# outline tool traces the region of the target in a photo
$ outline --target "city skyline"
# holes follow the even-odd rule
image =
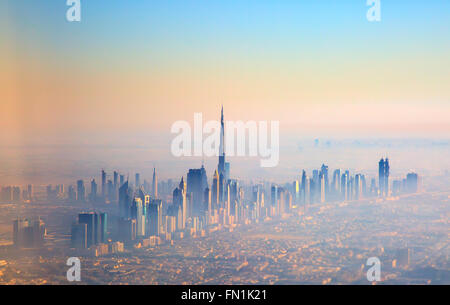
[[[218,1],[184,0],[151,1],[133,0],[74,0],[32,1],[0,0],[0,266],[0,285],[143,285],[151,295],[162,297],[169,303],[230,303],[255,300],[254,291],[261,297],[257,303],[283,303],[280,296],[299,297],[298,285],[450,285],[449,235],[450,197],[450,1],[380,0],[226,0]],[[167,285],[155,289],[144,285]]]

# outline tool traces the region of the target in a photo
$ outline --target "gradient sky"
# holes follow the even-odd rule
[[[0,6],[0,90],[1,100],[0,123],[2,145],[27,143],[31,140],[49,138],[49,143],[96,134],[146,132],[168,132],[174,120],[192,120],[193,112],[203,112],[206,119],[217,119],[221,103],[225,105],[227,120],[280,120],[282,131],[313,136],[317,133],[333,136],[359,135],[376,136],[396,135],[407,136],[448,137],[450,130],[450,2],[446,0],[418,1],[382,0],[382,22],[370,24],[366,19],[366,0],[341,1],[257,0],[198,1],[82,0],[82,23],[68,23],[65,18],[67,7],[64,0],[2,0]]]

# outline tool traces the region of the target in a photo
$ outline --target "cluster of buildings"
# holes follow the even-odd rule
[[[72,202],[94,202],[118,204],[109,227],[107,214],[94,212],[79,214],[77,222],[72,225],[71,236],[71,247],[79,249],[91,249],[98,255],[123,251],[123,244],[147,246],[159,244],[164,241],[172,241],[187,236],[202,236],[225,227],[231,229],[238,224],[249,224],[290,214],[298,208],[306,205],[337,201],[349,201],[378,196],[383,197],[405,193],[417,193],[419,181],[417,174],[411,172],[404,180],[394,181],[392,191],[389,186],[390,167],[388,158],[379,160],[378,185],[374,177],[369,182],[365,175],[358,173],[353,175],[347,170],[336,169],[330,176],[328,166],[324,164],[309,176],[303,171],[300,179],[283,185],[269,184],[241,185],[238,180],[230,178],[230,163],[226,162],[224,142],[224,120],[222,108],[220,144],[218,165],[209,184],[205,168],[190,169],[185,177],[181,177],[179,184],[174,187],[171,181],[167,183],[163,199],[158,192],[158,176],[154,167],[152,183],[141,181],[140,174],[136,173],[133,185],[125,176],[114,171],[112,179],[108,179],[105,170],[101,171],[101,188],[99,193],[95,178],[91,182],[90,192],[87,193],[83,180],[78,180],[75,187],[70,185],[66,192],[63,185],[47,186],[47,196],[49,200],[68,200]],[[32,199],[32,187],[29,185],[23,196]],[[15,232],[24,232],[31,229],[19,229],[26,226],[15,223]],[[27,244],[29,239],[18,237],[19,245],[23,239]],[[10,193],[21,193],[13,188]],[[2,196],[7,193],[3,187]],[[37,237],[32,243],[38,242]],[[166,194],[169,189],[171,194]]]
[[[18,218],[13,221],[13,238],[14,246],[18,248],[38,248],[43,246],[46,233],[45,223],[39,218],[32,218],[28,219]]]
[[[26,189],[21,190],[21,186],[5,186],[1,188],[0,193],[0,203],[14,203],[29,202],[33,200],[33,189],[32,185],[27,185]]]
[[[365,175],[360,173],[352,175],[349,170],[342,171],[341,169],[335,169],[330,180],[328,167],[324,163],[320,169],[313,170],[312,177],[308,177],[305,171],[303,171],[301,180],[294,181],[292,187],[290,187],[294,202],[294,204],[308,204],[338,201],[346,201],[359,200],[363,198],[378,197],[387,197],[391,195],[396,195],[404,193],[413,193],[418,192],[420,181],[416,173],[408,173],[407,178],[400,181],[394,180],[392,191],[389,182],[390,169],[388,157],[379,161],[379,165],[378,186],[375,178],[371,178],[369,182]],[[277,186],[272,186],[272,193],[277,193]]]
[[[225,159],[223,110],[222,109],[220,146],[218,165],[213,174],[210,184],[203,164],[199,169],[190,169],[185,177],[181,177],[179,184],[174,189],[168,200],[163,200],[158,193],[158,181],[156,169],[153,170],[153,179],[151,185],[145,181],[142,184],[139,173],[135,175],[134,185],[115,171],[112,180],[107,180],[105,170],[101,172],[102,180],[101,196],[98,197],[96,182],[92,179],[90,197],[94,200],[100,197],[103,202],[117,202],[117,220],[111,224],[111,240],[125,243],[145,246],[158,244],[164,241],[171,241],[188,236],[203,236],[207,233],[225,227],[231,228],[238,224],[246,224],[258,222],[269,218],[282,217],[302,205],[321,203],[335,201],[348,201],[377,196],[385,197],[391,194],[389,187],[389,159],[381,159],[379,163],[379,182],[372,178],[369,185],[364,174],[351,175],[349,171],[334,170],[330,180],[328,166],[322,165],[320,169],[313,171],[309,178],[304,170],[300,179],[286,185],[262,184],[248,186],[240,185],[238,180],[230,178],[230,165]],[[73,247],[88,248],[105,242],[106,218],[102,223],[102,214],[91,213],[79,215],[79,220],[72,230]],[[85,190],[81,179],[77,185],[77,200],[81,195],[85,201]]]

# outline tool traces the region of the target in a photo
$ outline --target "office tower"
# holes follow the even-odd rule
[[[358,173],[355,177],[354,183],[355,193],[354,191],[355,196],[354,198],[355,200],[359,200],[361,198],[362,194],[362,186],[361,175],[359,174]]]
[[[178,223],[177,225],[180,230],[184,229],[186,224],[187,218],[187,207],[186,188],[187,188],[185,183],[183,177],[182,178],[178,188],[176,188],[173,192],[173,206],[175,206],[177,210],[177,215]]]
[[[389,162],[388,158],[385,159],[384,172],[384,186],[385,196],[389,196],[389,181],[390,169]]]
[[[89,197],[89,198],[91,202],[95,202],[97,198],[97,182],[96,184],[95,180],[94,178],[91,182],[91,191]]]
[[[306,182],[307,178],[305,170],[302,171],[301,188],[301,199],[302,203],[306,203],[306,195],[307,191]],[[309,191],[309,184],[308,186],[308,193]]]
[[[360,176],[361,186],[361,191],[362,197],[368,197],[367,186],[365,175],[360,174],[362,175]]]
[[[84,202],[85,200],[85,189],[83,180],[78,180],[77,183],[77,201],[80,202]]]
[[[211,192],[209,188],[207,187],[204,192],[203,200],[204,211],[205,209],[208,213],[208,215],[212,215],[213,214],[212,205],[211,196]]]
[[[311,184],[312,185],[311,192],[311,199],[312,197],[311,203],[316,203],[320,198],[320,190],[319,171],[317,170],[313,170],[313,174]]]
[[[223,107],[222,105],[221,116],[221,124],[220,137],[219,156],[218,170],[219,178],[222,174],[224,178],[226,177],[225,166],[225,142],[224,122]]]
[[[52,201],[56,200],[57,196],[56,190],[54,190],[52,189],[52,185],[47,185],[46,188],[47,199],[48,201]]]
[[[146,223],[143,206],[143,202],[142,202],[141,198],[135,198],[133,204],[133,206],[135,209],[134,215],[132,217],[136,219],[136,232],[137,236],[145,236],[145,229]]]
[[[406,184],[406,192],[409,193],[416,193],[418,190],[418,175],[415,173],[409,173],[408,175],[407,173]]]
[[[339,197],[336,195],[340,194],[340,192],[341,174],[340,169],[336,169],[333,173],[333,178],[332,185],[333,195],[335,199]]]
[[[230,164],[229,162],[225,162],[225,179],[227,182],[230,178]]]
[[[212,189],[212,204],[214,209],[218,209],[217,208],[219,204],[220,183],[220,179],[217,170],[215,170],[213,178]]]
[[[158,181],[156,172],[156,168],[155,167],[153,172],[152,189],[152,194],[155,199],[158,198]]]
[[[381,159],[379,162],[379,190],[380,196],[388,196],[389,194],[389,170],[390,170],[388,158],[384,159],[386,160]]]
[[[131,197],[129,188],[127,180],[119,189],[119,213],[120,217],[122,217],[126,218],[130,217],[130,205]]]
[[[14,186],[12,189],[12,201],[16,203],[22,202],[21,201],[21,194],[20,187]]]
[[[325,175],[321,172],[320,171],[319,178],[318,193],[319,197],[319,201],[322,203],[324,203],[326,200],[326,184]]]
[[[74,243],[79,247],[84,248],[88,248],[93,245],[101,243],[105,243],[107,240],[107,214],[105,213],[98,214],[98,213],[91,212],[89,213],[80,213],[78,216],[78,225],[72,225],[72,243]],[[87,227],[84,229],[80,225],[84,225]],[[81,238],[85,235],[85,241]]]
[[[85,249],[88,247],[87,244],[87,224],[83,223],[82,224],[78,223],[74,224],[72,224],[71,231],[71,246],[72,248]]]
[[[341,177],[341,198],[343,201],[347,201],[348,199],[348,191],[347,193],[348,188],[347,186],[348,180],[348,176],[347,172],[345,173],[343,173]]]
[[[107,235],[107,224],[108,218],[106,213],[101,213],[100,216],[100,242],[102,243],[106,243],[107,241],[108,236]]]
[[[94,214],[92,213],[82,213],[78,215],[78,223],[81,224],[86,224],[87,228],[87,237],[86,241],[87,247],[88,249],[91,245],[95,244],[95,238],[96,234],[95,229],[95,223]]]
[[[33,201],[34,195],[33,191],[33,187],[30,183],[27,187],[27,190],[28,200]]]
[[[68,201],[71,202],[75,202],[76,200],[76,193],[74,188],[71,184],[68,189]]]
[[[119,175],[117,171],[114,171],[113,176],[114,195],[114,200],[117,200],[118,194],[118,189],[119,187],[118,182],[119,184],[118,179],[118,175]]]
[[[126,242],[128,242],[132,241],[136,239],[136,232],[137,230],[136,225],[136,221],[135,219],[127,218],[120,218],[118,221],[118,236],[119,240]]]
[[[295,180],[293,183],[293,187],[294,201],[296,205],[299,203],[300,199],[300,189],[298,180]]]
[[[12,202],[12,197],[13,199],[12,193],[12,189],[9,185],[8,187],[2,187],[1,197],[3,202],[10,203]]]
[[[234,180],[228,180],[228,185],[229,199],[231,203],[231,209],[230,211],[231,215],[235,215],[236,217],[236,204],[241,200],[239,184],[238,181]]]
[[[220,174],[219,177],[219,202],[221,203],[225,200],[226,184],[225,178],[224,174]]]
[[[57,197],[59,198],[63,198],[64,196],[64,185],[62,184],[56,186]]]
[[[203,201],[204,191],[207,187],[207,181],[206,172],[203,166],[199,169],[190,169],[187,175],[187,194],[193,194],[193,211],[195,216],[203,215],[205,210],[203,205]]]
[[[120,175],[119,178],[119,189],[124,183],[124,175]]]
[[[272,185],[271,190],[271,203],[272,207],[273,207],[277,206],[278,198],[278,187],[276,185]]]
[[[311,202],[311,182],[309,178],[305,176],[305,178],[303,182],[304,188],[303,192],[305,193],[303,195],[304,199],[304,204],[310,204]]]
[[[324,187],[323,191],[324,195],[321,201],[322,202],[328,201],[329,193],[329,185],[328,170],[328,166],[327,166],[324,164],[322,164],[321,170],[320,172],[323,178],[324,182]]]
[[[352,176],[350,176],[347,183],[347,192],[348,200],[353,200],[354,198],[354,177]]]
[[[96,213],[90,213],[93,215],[94,221],[94,236],[93,243],[95,244],[99,244],[101,241],[101,235],[102,227],[100,215]]]
[[[140,181],[140,175],[141,174],[137,173],[135,175],[135,188],[137,189],[141,186]]]
[[[162,216],[162,201],[158,199],[153,199],[150,204],[149,207],[148,215],[149,221],[149,235],[152,236],[158,236],[161,234]]]
[[[101,189],[102,195],[102,199],[104,199],[106,195],[106,172],[102,169],[101,173],[102,185],[102,191]]]

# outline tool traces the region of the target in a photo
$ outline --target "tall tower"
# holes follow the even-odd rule
[[[157,196],[158,198],[158,183],[156,171],[156,169],[155,167],[153,173],[152,190],[152,194],[156,200]]]
[[[219,176],[222,175],[225,177],[226,176],[225,167],[225,149],[224,136],[225,138],[224,131],[224,122],[223,107],[222,105],[221,116],[221,125],[220,138],[219,157],[218,172]]]
[[[215,170],[213,178],[212,189],[212,204],[215,210],[217,207],[219,203],[219,176],[217,170]]]
[[[379,194],[381,198],[384,194],[384,190],[385,184],[384,180],[385,174],[385,164],[383,159],[382,158],[379,162]]]
[[[106,195],[106,172],[102,169],[101,173],[101,177],[102,183],[101,181],[102,185],[101,183],[102,188],[101,190],[102,194],[102,198],[104,199]]]
[[[390,169],[389,162],[388,158],[386,158],[384,164],[384,188],[385,196],[389,196],[389,171]]]

